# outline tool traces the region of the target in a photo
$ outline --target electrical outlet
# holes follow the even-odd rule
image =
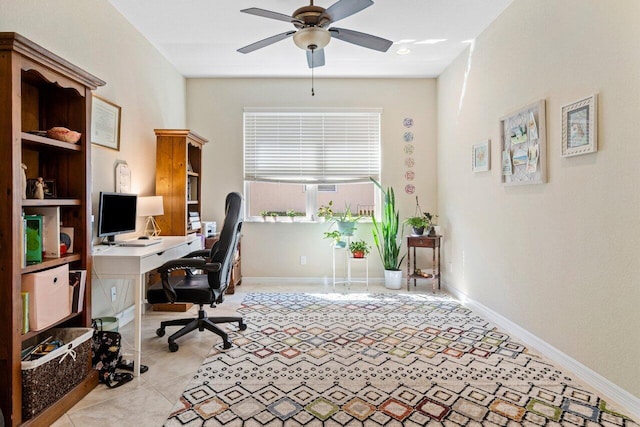
[[[116,290],[117,290],[115,286],[111,287],[111,301],[114,302],[116,301],[117,297],[117,295]]]
[[[300,256],[300,264],[302,265],[306,265],[307,263],[307,257],[305,256]]]

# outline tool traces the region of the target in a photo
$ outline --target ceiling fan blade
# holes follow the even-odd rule
[[[326,65],[325,64],[325,57],[323,49],[317,49],[313,50],[307,50],[306,52],[308,64],[309,68],[314,68]]]
[[[263,9],[253,7],[255,8],[250,8],[241,10],[241,12],[254,15],[278,20],[291,23],[295,22],[304,23],[298,19],[291,17],[291,16]]]
[[[335,22],[339,20],[343,19],[356,13],[374,4],[372,0],[339,0],[327,9],[324,14],[328,16],[331,22]]]
[[[249,53],[277,42],[285,39],[293,35],[297,31],[288,31],[283,33],[272,36],[238,49],[237,51],[241,53]]]
[[[368,34],[346,29],[333,27],[328,30],[334,38],[347,42],[371,49],[383,52],[387,51],[393,43],[392,41]]]

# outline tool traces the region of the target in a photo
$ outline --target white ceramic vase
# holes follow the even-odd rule
[[[402,270],[384,270],[385,284],[385,288],[395,290],[401,289],[402,285]]]

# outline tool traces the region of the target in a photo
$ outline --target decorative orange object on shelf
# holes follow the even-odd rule
[[[64,127],[54,127],[46,131],[49,138],[50,138],[70,143],[77,143],[80,139],[82,134],[78,132],[68,129]]]

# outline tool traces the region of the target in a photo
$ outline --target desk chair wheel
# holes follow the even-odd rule
[[[163,328],[158,328],[156,331],[156,335],[159,337],[161,337],[165,335],[165,329]]]
[[[179,345],[172,341],[169,341],[169,348],[170,352],[177,352],[179,348]]]
[[[242,331],[246,330],[247,329],[247,325],[241,321],[240,320],[239,326],[239,330]]]
[[[224,341],[223,344],[223,349],[227,349],[231,348],[232,345],[231,342],[227,341]]]

